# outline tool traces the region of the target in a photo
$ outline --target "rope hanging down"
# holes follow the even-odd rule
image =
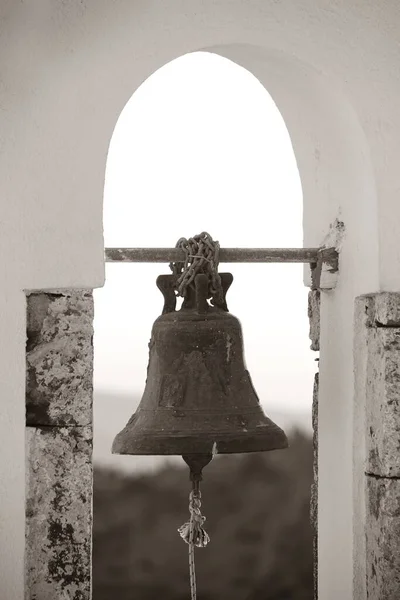
[[[176,289],[179,296],[185,297],[188,287],[193,285],[196,275],[201,274],[207,274],[209,277],[209,297],[212,303],[217,305],[223,303],[223,292],[221,283],[221,279],[218,273],[219,255],[220,245],[218,241],[214,241],[208,232],[204,232],[191,238],[180,238],[175,247],[182,249],[185,253],[185,262],[170,263],[170,267],[172,271],[177,277]]]
[[[189,568],[190,580],[191,600],[196,600],[197,596],[195,566],[195,556],[194,558],[195,547],[205,547],[210,540],[208,535],[203,528],[203,524],[206,519],[201,513],[201,495],[198,482],[193,482],[193,489],[190,493],[189,498],[189,504],[190,520],[181,526],[178,531],[181,536],[189,546]]]

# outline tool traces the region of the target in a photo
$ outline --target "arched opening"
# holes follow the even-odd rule
[[[154,73],[135,93],[122,111],[111,141],[107,164],[104,213],[105,246],[173,246],[178,238],[208,230],[223,246],[264,247],[294,247],[302,245],[302,196],[300,179],[289,135],[282,117],[268,92],[250,72],[227,59],[212,53],[200,52],[186,55],[169,63]],[[306,290],[302,283],[302,265],[239,265],[221,265],[220,270],[232,270],[235,279],[229,295],[229,308],[242,322],[247,363],[263,406],[283,424],[292,423],[307,427],[310,413],[310,393],[315,366],[309,349]],[[95,455],[117,464],[130,464],[126,459],[108,455],[113,433],[123,426],[139,399],[144,385],[148,357],[147,346],[152,323],[161,311],[161,295],[154,285],[157,274],[169,272],[168,265],[110,265],[106,267],[106,286],[96,292],[96,355],[95,378],[98,446]],[[111,426],[109,410],[111,396],[116,421]]]
[[[173,246],[179,237],[207,231],[224,246],[255,247],[294,247],[302,245],[302,191],[292,145],[283,118],[263,85],[247,70],[228,59],[205,51],[182,56],[159,69],[137,90],[123,110],[114,131],[107,162],[104,217],[106,246]],[[285,560],[294,563],[289,580],[280,582],[273,593],[311,590],[311,535],[308,518],[311,455],[309,441],[296,445],[302,467],[295,469],[289,455],[285,466],[253,460],[247,485],[253,498],[245,511],[229,485],[244,478],[250,463],[235,462],[235,474],[224,477],[210,469],[209,487],[224,499],[219,505],[214,493],[209,527],[221,522],[212,553],[199,558],[199,571],[204,592],[242,597],[244,593],[262,594],[273,575],[284,571]],[[302,265],[237,265],[221,265],[220,271],[232,271],[235,279],[229,295],[229,309],[241,319],[248,368],[266,413],[287,430],[294,426],[310,432],[311,389],[315,366],[308,341],[307,290],[303,285]],[[148,473],[172,460],[164,457],[120,457],[109,454],[112,438],[122,429],[138,404],[144,386],[148,356],[148,342],[153,321],[160,314],[162,302],[154,281],[159,273],[169,273],[168,265],[128,265],[107,264],[105,288],[95,291],[95,434],[94,455],[96,463],[124,469],[124,473]],[[94,479],[105,505],[95,504],[95,523],[108,513],[107,526],[98,533],[95,525],[94,582],[98,600],[118,590],[118,594],[157,593],[155,578],[164,593],[187,594],[188,585],[185,549],[167,518],[143,490],[154,481],[143,474],[139,488],[109,474]],[[164,497],[163,481],[174,488],[164,508],[177,519],[184,515],[186,474],[172,470],[158,473],[159,497]],[[144,540],[157,537],[161,545],[168,540],[168,558],[162,565]],[[135,523],[124,513],[131,493],[141,517]],[[105,563],[100,554],[107,534],[113,553]],[[290,526],[293,540],[281,546],[281,531]],[[255,532],[253,522],[260,510],[269,514],[260,516],[260,531]],[[113,510],[109,512],[104,498],[113,493]],[[221,562],[227,542],[235,550]],[[162,534],[153,527],[160,519],[165,521]],[[251,485],[260,485],[265,487],[252,493]],[[127,571],[136,573],[135,581],[129,580]],[[172,573],[175,583],[166,593]],[[302,564],[293,555],[307,556]],[[272,521],[279,523],[271,537]],[[183,466],[181,458],[171,461]]]

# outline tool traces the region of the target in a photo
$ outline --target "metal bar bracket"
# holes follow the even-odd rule
[[[220,263],[301,263],[310,264],[311,272],[312,290],[321,289],[321,279],[324,274],[333,274],[338,272],[339,254],[335,248],[320,247],[322,248],[220,248]],[[105,248],[105,262],[139,263],[150,262],[163,263],[182,262],[186,259],[183,250],[178,248]],[[327,286],[323,286],[323,289],[330,289],[335,286],[332,282]]]

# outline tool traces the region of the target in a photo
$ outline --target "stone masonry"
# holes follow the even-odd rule
[[[92,468],[92,421],[93,327],[93,301],[91,291],[63,290],[57,293],[43,291],[31,293],[27,296],[26,395],[26,519],[25,600],[91,600]]]
[[[354,347],[359,355],[358,362],[363,364],[362,372],[365,382],[357,382],[364,390],[363,420],[364,432],[363,439],[365,455],[365,467],[363,488],[365,501],[365,557],[366,597],[370,600],[397,600],[400,596],[400,293],[381,293],[361,297],[356,299],[356,320],[363,323],[364,331],[359,332],[360,343]]]
[[[314,479],[311,490],[311,498],[310,513],[311,523],[313,530],[314,588],[314,600],[318,599],[318,404],[319,374],[316,372],[314,380],[312,411],[313,445],[313,469]],[[310,326],[310,331],[309,335],[311,342],[311,349],[318,352],[320,348],[320,290],[310,290],[308,298],[308,314]]]

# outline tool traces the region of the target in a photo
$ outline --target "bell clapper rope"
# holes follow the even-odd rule
[[[213,458],[213,454],[191,454],[181,456],[188,465],[190,469],[190,478],[192,482],[192,489],[189,495],[189,507],[190,519],[179,528],[178,531],[183,540],[189,545],[189,570],[190,580],[191,600],[196,600],[197,596],[196,586],[195,563],[195,547],[205,547],[211,539],[203,528],[203,524],[206,519],[201,512],[201,501],[200,482],[202,479],[202,470]]]

